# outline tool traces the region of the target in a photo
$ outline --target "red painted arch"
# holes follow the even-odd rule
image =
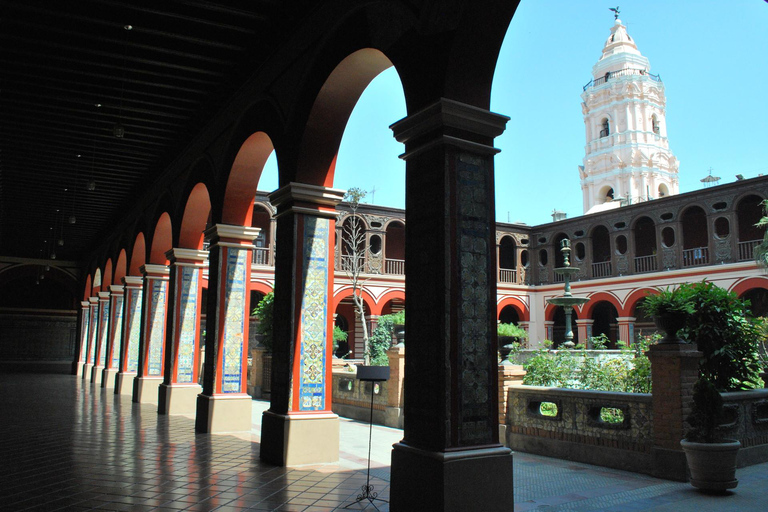
[[[497,304],[497,320],[499,319],[501,312],[505,307],[510,306],[514,308],[517,311],[520,321],[530,321],[530,311],[524,302],[517,297],[505,296]]]
[[[623,310],[621,303],[617,297],[613,294],[608,292],[597,292],[589,296],[590,300],[581,307],[581,312],[580,317],[586,319],[592,318],[592,312],[597,303],[604,301],[608,302],[614,306],[619,315]]]
[[[114,270],[113,283],[116,284],[122,284],[122,278],[126,275],[127,267],[127,254],[125,249],[122,249],[119,254]]]
[[[339,148],[348,120],[361,95],[373,79],[383,71],[393,65],[390,59],[377,49],[365,48],[356,51],[345,57],[331,72],[318,92],[311,109],[302,135],[296,167],[296,174],[292,181],[329,187],[333,185],[336,161]]]
[[[113,269],[112,260],[108,259],[104,267],[102,282],[101,291],[109,291],[109,285],[113,284]]]
[[[188,197],[182,218],[180,227],[179,248],[196,249],[202,249],[204,238],[203,231],[204,231],[209,217],[211,208],[211,202],[207,187],[202,183],[198,183],[193,188]]]
[[[92,276],[89,274],[86,279],[83,296],[83,300],[86,301],[91,297],[92,293]]]
[[[375,305],[373,309],[371,314],[380,316],[383,311],[385,306],[390,302],[394,300],[398,300],[404,303],[405,301],[405,292],[402,290],[392,290],[385,293],[379,300]]]
[[[624,308],[619,311],[619,316],[634,316],[634,310],[638,302],[650,294],[658,294],[659,290],[655,288],[647,288],[638,289],[630,293],[624,302]]]
[[[274,291],[272,287],[266,283],[260,282],[251,282],[248,290],[260,292],[265,295]],[[251,305],[253,309],[256,305]]]
[[[146,263],[146,245],[145,238],[143,233],[139,233],[134,241],[132,253],[130,261],[129,271],[129,275],[134,276],[141,276],[140,267]]]
[[[254,199],[264,165],[274,149],[273,142],[265,132],[257,132],[252,134],[244,141],[235,158],[227,181],[222,208],[222,222],[228,224],[250,226]]]
[[[337,311],[336,310],[343,299],[347,298],[352,296],[352,291],[351,287],[346,287],[337,291],[334,295],[332,304],[333,306],[333,311]],[[369,312],[369,314],[373,314],[373,305],[377,303],[375,300],[367,291],[363,290],[362,293],[363,300],[367,309]]]
[[[749,277],[741,280],[734,284],[729,291],[734,292],[740,299],[746,292],[757,288],[768,289],[768,278],[764,277]]]
[[[165,253],[172,248],[172,228],[170,216],[167,212],[163,212],[160,216],[158,220],[153,233],[149,258],[149,263],[156,264],[167,265],[169,261]]]

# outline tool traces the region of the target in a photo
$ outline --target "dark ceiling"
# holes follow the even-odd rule
[[[151,183],[288,35],[303,14],[302,2],[275,0],[226,1],[170,0],[0,0],[0,256],[43,258],[77,261],[87,258],[88,252],[147,184]],[[114,135],[117,124],[124,126],[124,137]]]

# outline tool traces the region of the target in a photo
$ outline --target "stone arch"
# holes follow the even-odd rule
[[[124,248],[119,251],[116,263],[114,269],[114,273],[113,282],[116,284],[122,284],[122,278],[126,276],[127,268],[127,254]]]
[[[623,308],[619,310],[620,316],[636,316],[637,311],[636,310],[638,304],[647,296],[652,294],[654,295],[659,293],[659,290],[655,288],[645,287],[633,291],[625,298]]]
[[[755,226],[762,216],[763,210],[761,203],[764,199],[756,193],[748,193],[739,198],[735,203],[736,216],[737,220],[738,242],[746,242],[760,240],[763,238],[764,230]]]
[[[173,248],[171,218],[167,212],[163,212],[159,217],[156,223],[153,231],[149,254],[149,259],[148,263],[156,264],[167,265],[169,261],[165,253]]]
[[[140,231],[137,235],[132,247],[131,255],[128,274],[132,276],[137,276],[141,275],[140,267],[146,263],[146,243],[144,234]]]
[[[592,318],[596,304],[602,301],[610,303],[616,310],[618,314],[623,311],[621,302],[615,294],[608,292],[597,292],[589,295],[590,300],[581,307],[581,312],[580,317],[587,318]]]
[[[181,220],[178,245],[180,248],[195,249],[202,249],[204,240],[204,236],[203,232],[209,219],[211,207],[210,197],[206,185],[202,183],[197,183],[192,189],[188,196]]]
[[[730,291],[734,292],[737,296],[741,297],[748,291],[755,288],[759,288],[768,289],[768,277],[748,277],[740,280],[730,287]]]
[[[518,314],[520,321],[528,321],[530,317],[530,312],[527,306],[519,297],[509,296],[505,296],[497,301],[497,318],[498,320],[503,309],[507,307],[513,307]]]
[[[91,297],[92,287],[92,277],[89,273],[86,278],[85,286],[84,287],[83,300],[86,301]]]
[[[375,310],[372,314],[378,315],[382,315],[386,308],[392,304],[390,303],[397,302],[404,305],[405,301],[405,294],[404,290],[390,290],[380,297],[376,304],[374,306]]]
[[[352,286],[345,286],[336,290],[333,297],[333,309],[336,309],[341,302],[345,299],[352,297]],[[362,296],[367,311],[372,315],[376,301],[375,299],[368,290],[362,289]]]
[[[707,247],[709,242],[707,215],[705,209],[701,206],[697,204],[693,204],[686,207],[681,213],[680,217],[682,232],[682,236],[683,250],[703,247]]]
[[[113,266],[111,258],[106,261],[104,266],[102,286],[100,291],[109,291],[109,285],[113,284]]]
[[[228,174],[221,205],[216,205],[221,209],[220,217],[222,222],[226,224],[251,226],[254,199],[256,195],[259,180],[265,163],[275,148],[272,140],[266,132],[258,131],[248,136],[242,143],[235,157],[230,170]]]

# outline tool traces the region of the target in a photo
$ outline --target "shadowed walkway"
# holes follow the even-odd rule
[[[195,434],[192,417],[156,415],[156,406],[133,404],[128,397],[117,397],[70,375],[10,372],[8,365],[1,365],[0,378],[0,511],[108,510],[137,511],[230,511],[255,510],[308,511],[337,510],[353,501],[365,481],[368,425],[342,418],[339,463],[299,468],[276,467],[259,462],[258,425],[266,402],[254,401],[254,430],[251,434],[215,435]],[[706,496],[687,485],[604,468],[518,453],[515,457],[515,511],[541,510],[686,511],[734,511],[765,510],[764,493],[768,485],[768,463],[740,470],[736,473],[740,481],[735,493],[727,496]],[[372,483],[382,498],[388,499],[390,445],[403,437],[400,430],[374,426],[372,458]],[[383,512],[389,509],[386,503],[378,505]],[[360,510],[364,507],[353,505],[350,510]]]

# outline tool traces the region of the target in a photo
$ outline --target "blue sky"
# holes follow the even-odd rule
[[[762,0],[622,0],[620,17],[643,55],[650,59],[652,73],[661,75],[667,96],[667,128],[671,150],[680,161],[680,192],[698,190],[710,167],[723,184],[734,181],[737,173],[749,178],[768,173],[768,14],[768,4]],[[511,117],[504,134],[495,140],[501,152],[496,158],[496,220],[538,224],[551,221],[551,210],[558,208],[572,217],[582,215],[582,198],[577,168],[583,162],[585,139],[580,95],[591,74],[614,20],[608,4],[591,0],[522,0],[510,26],[500,53],[493,85],[491,110]],[[395,69],[389,69],[377,77],[364,92],[348,123],[339,153],[334,188],[360,187],[370,192],[365,202],[404,208],[405,165],[398,157],[404,147],[394,140],[388,126],[406,115],[402,89]],[[275,159],[271,158],[258,188],[272,191],[277,185]]]

